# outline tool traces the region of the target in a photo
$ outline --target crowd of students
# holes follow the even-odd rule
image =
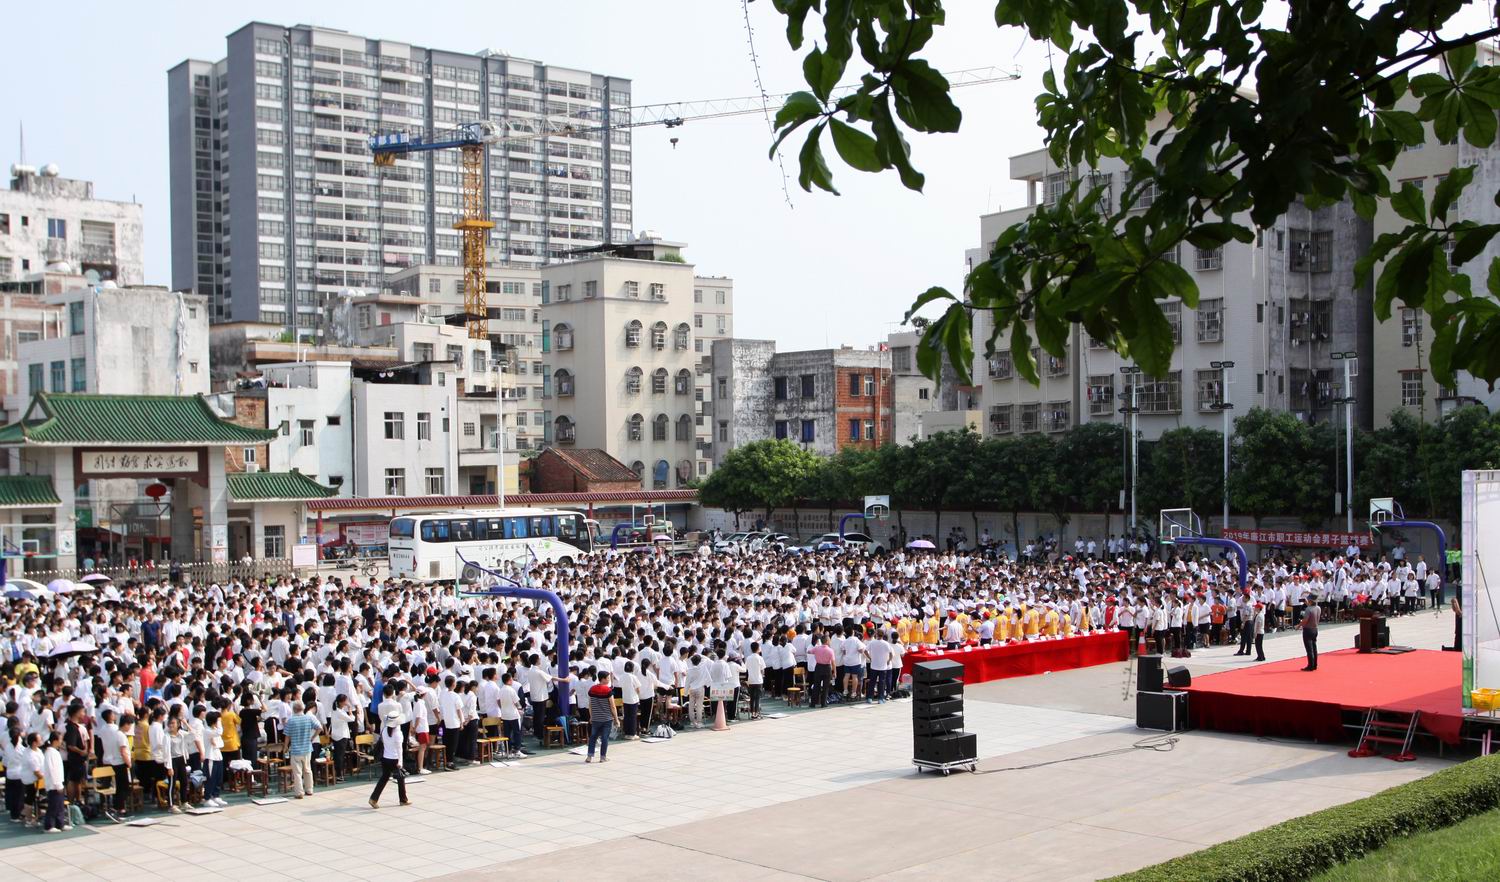
[[[155,579],[7,603],[0,610],[0,692],[4,701],[3,746],[8,816],[50,830],[68,829],[68,806],[86,806],[85,784],[101,766],[112,769],[115,794],[100,810],[123,813],[134,781],[150,805],[160,791],[167,810],[225,805],[226,776],[266,768],[268,751],[290,768],[290,793],[299,799],[314,794],[313,766],[330,764],[333,779],[349,775],[358,760],[382,765],[372,808],[388,780],[402,777],[479,761],[481,741],[515,756],[530,742],[542,747],[553,729],[571,741],[573,720],[589,724],[588,759],[606,760],[610,740],[639,738],[661,724],[701,728],[718,708],[730,719],[760,716],[767,698],[807,698],[811,705],[888,699],[897,689],[904,656],[911,648],[1057,639],[1108,628],[1181,650],[1294,623],[1308,603],[1322,603],[1328,616],[1362,601],[1408,611],[1438,583],[1424,565],[1341,557],[1254,565],[1244,589],[1226,560],[1038,554],[1015,562],[988,551],[715,555],[601,553],[570,566],[538,565],[529,574],[533,584],[559,593],[571,620],[569,664],[559,666],[554,615],[546,605],[494,597],[459,596],[451,586],[316,578],[199,585]]]

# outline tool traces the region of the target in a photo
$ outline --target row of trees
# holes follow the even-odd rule
[[[864,496],[889,494],[898,520],[902,509],[937,512],[954,511],[1011,512],[1013,536],[1018,534],[1018,512],[1049,513],[1062,528],[1073,514],[1118,512],[1128,455],[1125,429],[1113,423],[1086,423],[1059,435],[1032,434],[986,439],[971,431],[940,433],[907,445],[844,449],[832,457],[821,457],[788,440],[758,441],[733,450],[700,487],[700,502],[736,513],[763,512],[767,518],[777,509],[856,509]],[[1461,470],[1500,467],[1500,418],[1481,407],[1466,407],[1430,423],[1396,412],[1389,425],[1373,432],[1356,430],[1352,444],[1355,469],[1354,509],[1359,520],[1371,497],[1395,496],[1409,515],[1458,520]],[[1255,409],[1236,419],[1232,433],[1229,490],[1232,513],[1255,517],[1297,516],[1311,529],[1333,516],[1334,491],[1343,484],[1344,440],[1341,427],[1327,422],[1310,425],[1289,414]],[[1144,523],[1152,523],[1159,508],[1191,507],[1206,517],[1221,508],[1223,496],[1222,432],[1186,427],[1164,432],[1157,441],[1140,443],[1136,499]]]

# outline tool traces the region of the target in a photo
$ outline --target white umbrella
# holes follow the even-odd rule
[[[51,581],[47,584],[46,589],[54,593],[65,594],[74,591],[74,585],[70,580],[59,578]]]
[[[13,577],[7,580],[6,587],[9,588],[13,586],[37,592],[38,593],[43,593],[47,590],[45,586],[33,580],[19,577]]]
[[[38,596],[42,593],[14,582],[7,582],[4,587],[4,598],[11,600],[36,600]]]
[[[84,576],[78,581],[82,583],[108,583],[113,581],[112,577],[101,573],[96,572]]]
[[[49,659],[61,659],[77,655],[90,654],[100,651],[92,638],[82,638],[77,640],[62,642],[47,655]]]
[[[906,547],[913,549],[935,549],[935,545],[931,541],[920,539],[908,542]]]

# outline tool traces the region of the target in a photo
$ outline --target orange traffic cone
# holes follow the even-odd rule
[[[724,701],[715,701],[716,710],[713,731],[728,731],[730,727],[727,722],[726,718]]]

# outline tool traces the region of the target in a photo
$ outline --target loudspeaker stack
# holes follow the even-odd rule
[[[942,765],[975,762],[977,758],[977,740],[975,734],[963,732],[963,665],[954,661],[936,660],[913,665],[913,705],[914,759],[917,763]]]
[[[1164,675],[1161,655],[1143,655],[1138,657],[1137,728],[1158,729],[1169,731],[1182,731],[1189,728],[1188,713],[1188,692],[1168,691],[1167,686],[1174,688],[1190,685],[1190,674],[1185,667],[1174,667]]]

